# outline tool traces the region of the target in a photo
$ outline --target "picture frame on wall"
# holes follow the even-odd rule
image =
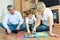
[[[53,17],[54,23],[59,23],[59,15],[58,17],[59,13],[58,15],[58,9],[54,9],[53,11],[52,9]]]

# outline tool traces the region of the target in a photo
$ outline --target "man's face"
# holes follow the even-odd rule
[[[12,14],[14,13],[14,8],[12,7],[7,10]]]

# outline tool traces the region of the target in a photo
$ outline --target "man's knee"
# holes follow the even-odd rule
[[[2,26],[2,23],[0,23],[0,26]]]
[[[3,29],[4,27],[2,23],[1,21],[0,25]]]
[[[23,24],[20,26],[20,30],[22,30],[26,29],[26,25],[24,24]]]

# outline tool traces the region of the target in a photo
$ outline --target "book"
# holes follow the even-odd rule
[[[23,38],[36,38],[47,37],[49,36],[47,32],[34,32],[36,33],[31,33],[33,34],[29,36],[28,34],[24,34]]]
[[[42,37],[48,37],[49,36],[47,32],[36,32],[34,33],[35,37],[35,38]]]

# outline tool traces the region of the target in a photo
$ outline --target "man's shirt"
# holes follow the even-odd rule
[[[6,24],[12,23],[10,24],[17,25],[15,24],[20,24],[20,25],[24,23],[24,21],[20,12],[16,11],[14,11],[14,14],[11,14],[9,11],[8,13],[3,20],[3,22],[2,23],[5,28],[8,28],[8,25]]]

